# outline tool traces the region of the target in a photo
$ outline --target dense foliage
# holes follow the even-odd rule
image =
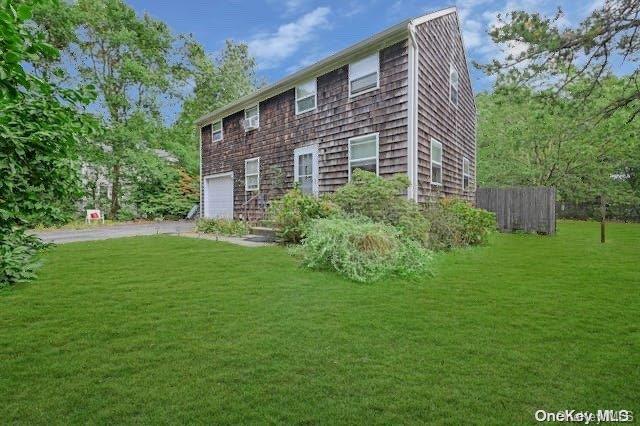
[[[22,228],[16,228],[9,230],[3,229],[0,233],[0,289],[14,283],[28,280],[34,278],[36,270],[40,266],[39,259],[39,253],[45,246],[39,239],[34,236],[26,234]]]
[[[486,243],[488,235],[496,229],[496,220],[494,214],[481,209],[475,208],[469,203],[462,200],[445,198],[428,206],[425,212],[429,222],[428,247],[437,251],[473,245],[478,245]]]
[[[504,16],[499,16],[496,25],[491,29],[490,34],[494,42],[511,48],[510,53],[483,66],[487,73],[498,75],[499,81],[523,83],[530,86],[554,87],[561,93],[566,86],[578,79],[585,79],[587,83],[578,98],[589,103],[600,98],[597,88],[610,76],[610,66],[621,58],[623,63],[632,67],[627,88],[615,94],[597,112],[606,116],[622,109],[630,112],[629,120],[635,119],[640,112],[640,72],[637,59],[640,52],[640,41],[637,35],[640,25],[640,0],[604,0],[601,5],[595,3],[589,15],[576,26],[566,26],[560,9],[554,18],[518,10],[511,11]]]
[[[304,238],[309,225],[313,219],[324,218],[328,217],[337,213],[338,209],[328,200],[324,198],[317,198],[309,195],[303,194],[301,190],[296,187],[289,191],[282,197],[273,201],[269,208],[268,217],[273,223],[278,232],[279,237],[286,243],[300,243]]]
[[[198,220],[196,228],[198,232],[218,235],[227,236],[242,236],[249,233],[249,229],[246,222],[228,219],[203,219]]]
[[[437,201],[427,209],[406,198],[407,180],[405,176],[396,176],[390,179],[384,179],[371,172],[355,170],[351,181],[332,194],[320,198],[304,195],[297,187],[271,203],[270,216],[284,241],[290,243],[302,243],[301,250],[305,266],[334,270],[358,282],[371,282],[392,274],[403,274],[412,275],[428,270],[429,250],[442,250],[485,243],[488,235],[496,227],[494,214],[473,207],[467,202],[454,199]]]
[[[40,58],[55,58],[57,50],[43,41],[43,37],[27,23],[33,10],[29,4],[22,4],[15,9],[13,2],[0,2],[0,49],[2,53],[0,61],[1,86],[0,95],[0,200],[0,286],[32,277],[35,265],[35,257],[41,245],[37,239],[24,235],[24,230],[38,223],[61,221],[67,212],[64,207],[75,200],[79,191],[77,152],[78,143],[95,129],[93,122],[84,115],[78,112],[78,108],[90,101],[91,89],[77,90],[57,86],[42,78],[37,78],[25,70],[24,65]]]
[[[580,101],[579,94],[587,83],[581,80],[567,87],[562,95],[549,91],[538,91],[525,87],[499,86],[493,93],[481,94],[477,99],[479,111],[478,130],[478,180],[481,186],[552,186],[557,188],[559,199],[564,202],[600,204],[601,199],[614,206],[637,206],[640,202],[640,123],[630,120],[633,111],[621,108],[606,118],[599,117],[598,112],[628,88],[629,79],[612,77],[603,81],[597,91],[601,96],[585,104]]]
[[[307,267],[333,270],[355,281],[362,282],[374,282],[391,275],[412,276],[428,271],[430,253],[418,243],[403,237],[397,229],[392,226],[360,218],[331,218],[314,220],[307,231],[302,247],[303,262]]]
[[[411,238],[422,243],[426,242],[429,225],[417,203],[407,199],[406,192],[409,182],[406,175],[397,175],[390,179],[384,179],[371,172],[358,169],[353,172],[351,181],[337,190],[330,198],[338,206],[348,215],[363,216],[375,221],[394,226],[400,230],[404,236]]]

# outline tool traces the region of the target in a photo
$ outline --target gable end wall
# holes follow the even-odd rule
[[[474,201],[475,196],[476,142],[476,114],[472,89],[456,13],[452,13],[416,26],[416,39],[418,46],[418,198],[420,203],[439,196],[455,196]],[[443,186],[431,185],[430,142],[431,138],[441,141],[443,148]],[[449,71],[450,63],[454,63],[458,69],[460,81],[459,86],[460,99],[457,107],[449,102]],[[462,190],[462,160],[463,156],[468,158],[471,164],[471,184],[468,191]]]

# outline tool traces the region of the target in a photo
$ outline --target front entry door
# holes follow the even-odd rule
[[[294,150],[294,179],[303,193],[311,195],[318,195],[319,191],[318,178],[318,149],[317,145],[312,145],[310,146],[302,147]]]

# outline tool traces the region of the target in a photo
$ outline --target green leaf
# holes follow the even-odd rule
[[[32,14],[32,7],[26,4],[23,4],[18,7],[17,14],[17,18],[22,21],[26,20],[30,18]]]

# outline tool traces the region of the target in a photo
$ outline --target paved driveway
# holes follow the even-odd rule
[[[187,221],[165,221],[159,222],[140,224],[123,224],[107,226],[97,226],[94,228],[77,230],[67,229],[51,231],[39,231],[33,233],[44,241],[59,244],[74,242],[98,240],[134,236],[162,234],[180,234],[193,232],[195,227],[195,223]]]

